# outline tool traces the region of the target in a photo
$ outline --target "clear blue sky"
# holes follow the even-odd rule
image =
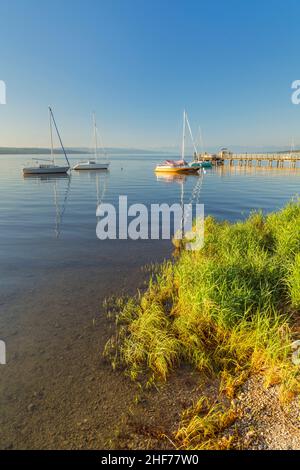
[[[291,82],[300,78],[299,50],[300,46],[300,2],[296,0],[253,0],[246,2],[238,0],[84,0],[2,0],[0,7],[0,79],[5,81],[7,86],[7,105],[0,105],[0,146],[48,146],[47,105],[52,104],[66,146],[84,146],[90,143],[90,117],[92,109],[96,111],[100,128],[106,145],[144,148],[178,146],[180,141],[182,110],[186,107],[194,130],[201,123],[205,143],[209,145],[280,146],[289,145],[292,138],[300,145],[300,107],[291,104]]]

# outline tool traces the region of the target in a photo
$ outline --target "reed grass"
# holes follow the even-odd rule
[[[234,223],[220,222],[208,216],[205,221],[205,243],[203,248],[196,252],[182,250],[175,261],[168,261],[161,265],[149,283],[147,290],[124,304],[117,314],[117,335],[108,343],[106,351],[117,353],[118,363],[123,364],[134,379],[148,370],[150,380],[167,380],[169,373],[183,362],[191,364],[198,371],[218,377],[220,393],[232,398],[238,389],[251,374],[263,374],[266,386],[281,384],[282,397],[287,398],[299,391],[298,369],[293,366],[290,359],[293,336],[293,324],[291,314],[300,313],[300,200],[291,202],[281,211],[264,216],[261,212],[252,213],[246,221]],[[218,407],[210,407],[207,413],[199,412],[199,406],[192,410],[187,422],[185,417],[176,437],[178,446],[184,448],[229,448],[232,440],[222,441],[217,437],[235,414],[230,410],[223,410]]]

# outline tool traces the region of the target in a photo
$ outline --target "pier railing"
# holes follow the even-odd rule
[[[235,153],[222,155],[221,160],[230,162],[228,164],[234,164],[234,162],[238,162],[239,165],[250,165],[255,164],[259,166],[264,162],[271,166],[273,166],[274,161],[278,168],[279,167],[283,166],[285,162],[289,162],[290,166],[296,166],[298,161],[300,163],[300,153],[293,153],[291,152],[287,153]]]

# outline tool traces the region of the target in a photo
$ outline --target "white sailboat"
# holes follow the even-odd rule
[[[93,113],[93,119],[94,141],[94,151],[95,159],[81,162],[78,162],[73,168],[73,170],[107,170],[109,166],[109,162],[107,161],[98,162],[98,131],[96,122],[95,113]],[[103,150],[103,146],[102,144],[102,148]]]
[[[51,151],[51,159],[44,159],[40,158],[36,159],[32,159],[36,162],[35,165],[23,168],[23,175],[46,174],[62,174],[67,173],[70,167],[69,161],[64,147],[57,127],[51,107],[49,105],[49,123],[50,129]],[[55,164],[54,150],[53,147],[53,140],[52,123],[53,121],[60,143],[61,147],[63,151],[67,164],[66,166],[60,166]],[[47,162],[45,163],[39,163],[41,162]]]
[[[187,118],[185,110],[183,116],[183,128],[182,145],[181,160],[166,160],[155,167],[155,172],[160,173],[194,173],[198,171],[200,167],[195,167],[189,164],[185,159],[185,144],[186,124],[190,125],[189,124]]]

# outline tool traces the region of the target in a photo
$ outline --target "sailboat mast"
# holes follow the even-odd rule
[[[52,122],[50,108],[49,106],[49,119],[50,133],[51,149],[51,157],[53,164],[55,164],[53,148],[53,137]]]
[[[93,120],[94,136],[94,146],[95,160],[97,161],[98,148],[97,135],[97,129],[95,113],[93,113]]]
[[[186,113],[184,109],[183,116],[183,128],[182,145],[182,160],[184,160],[185,154],[185,137],[186,121]]]
[[[61,137],[58,130],[56,123],[51,107],[49,105],[49,111],[55,127],[60,143],[61,146],[65,157],[69,167],[70,167],[70,163],[67,156],[65,149],[62,142]]]
[[[198,155],[198,151],[194,140],[190,125],[187,114],[186,115],[186,121],[190,135],[194,149],[195,154]]]
[[[202,154],[204,155],[204,144],[202,132],[200,124],[199,126],[199,138],[201,150]]]

